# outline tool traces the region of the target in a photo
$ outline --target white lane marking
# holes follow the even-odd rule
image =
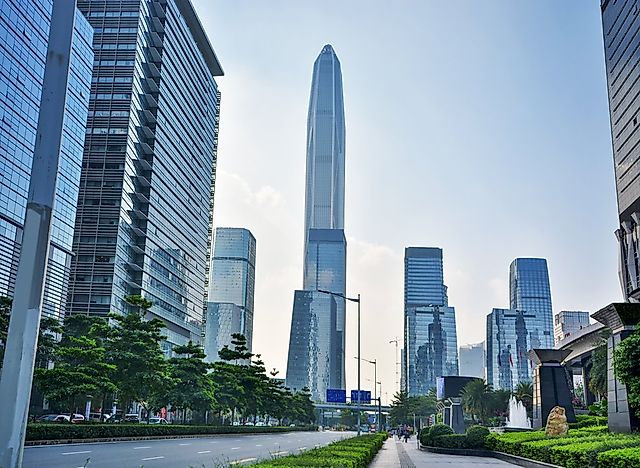
[[[199,451],[196,453],[201,454],[211,453],[211,451],[210,450],[207,450],[203,451]]]
[[[63,452],[62,455],[69,455],[80,454],[91,453],[91,451],[76,451],[74,452]]]
[[[241,448],[242,447],[232,447],[231,450],[237,450]]]
[[[253,458],[248,458],[237,460],[230,462],[231,465],[246,463],[255,461],[258,459],[255,457],[251,457]]]
[[[256,444],[256,447],[262,447],[262,444]]]
[[[280,445],[280,442],[275,442],[274,445]]]
[[[275,452],[271,454],[275,456],[276,456],[288,454],[290,452],[286,451],[278,451],[280,452]]]
[[[133,449],[135,450],[142,449],[148,449],[152,447],[149,446],[142,446],[138,447],[134,447]]]
[[[162,456],[154,456],[156,457],[151,457],[143,458],[142,461],[147,461],[159,459],[163,459],[166,457]]]
[[[178,445],[183,446],[187,446],[192,444],[190,443],[181,443]]]
[[[306,445],[305,447],[301,447],[298,449],[302,451],[307,449]]]
[[[218,443],[218,441],[210,441],[209,443],[213,444]]]

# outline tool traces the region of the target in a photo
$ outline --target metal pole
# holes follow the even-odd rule
[[[32,163],[28,198],[12,309],[0,384],[0,422],[0,465],[4,468],[19,468],[22,464],[24,441],[28,414],[48,255],[51,223],[61,142],[76,4],[74,0],[56,0],[53,4],[34,155]]]
[[[374,359],[374,361],[372,361],[374,365],[374,401],[376,401],[377,397],[377,360]],[[379,422],[377,418],[376,420],[376,432],[380,431],[379,430]]]
[[[358,388],[357,397],[358,408],[357,419],[357,435],[360,436],[361,434],[361,413],[360,409],[361,391],[361,323],[360,319],[361,315],[361,302],[360,294],[358,294],[358,307],[357,316],[358,326],[357,339],[358,353],[357,384]]]

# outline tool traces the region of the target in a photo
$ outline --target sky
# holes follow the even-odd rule
[[[485,337],[485,319],[493,307],[508,307],[508,266],[515,257],[542,257],[548,260],[554,310],[595,310],[622,297],[617,277],[617,218],[599,0],[460,0],[380,1],[364,0],[309,2],[277,0],[192,0],[226,74],[217,79],[222,96],[214,217],[215,226],[248,227],[257,238],[257,252],[253,350],[285,377],[294,290],[302,287],[306,121],[313,63],[325,43],[333,46],[342,64],[346,121],[346,179],[347,293],[362,295],[362,358],[377,360],[383,398],[387,402],[396,390],[396,346],[388,342],[403,336],[403,254],[406,246],[436,246],[444,250],[444,273],[450,304],[456,308],[458,345],[481,342]],[[356,305],[347,309],[347,387],[356,389]],[[373,389],[373,366],[363,362],[362,388]]]

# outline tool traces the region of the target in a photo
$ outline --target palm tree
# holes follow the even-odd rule
[[[526,409],[527,413],[531,414],[532,410],[533,402],[533,388],[532,383],[528,382],[520,382],[517,386],[513,394],[517,401],[521,402]]]
[[[461,392],[463,407],[467,411],[472,415],[472,419],[475,423],[475,415],[482,421],[487,420],[490,401],[490,396],[493,391],[491,386],[487,384],[484,380],[479,379],[471,382],[466,385]]]

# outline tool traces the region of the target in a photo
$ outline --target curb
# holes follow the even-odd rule
[[[435,453],[450,455],[487,457],[494,458],[526,468],[562,468],[560,466],[544,462],[534,460],[501,452],[481,449],[459,449],[435,447],[425,446],[420,444],[419,450]]]

